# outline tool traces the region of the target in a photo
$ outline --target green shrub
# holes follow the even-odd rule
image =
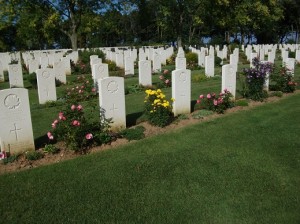
[[[187,69],[193,70],[198,69],[201,67],[198,64],[198,55],[197,53],[189,52],[188,53],[187,52],[185,56],[186,58],[186,63]]]
[[[27,151],[25,154],[25,158],[28,160],[32,161],[37,160],[43,158],[44,155],[42,155],[44,154],[38,151]]]
[[[48,153],[54,154],[59,152],[59,147],[58,149],[55,145],[51,144],[46,144],[44,148],[44,151]]]
[[[9,163],[14,163],[12,162],[17,161],[20,156],[20,154],[9,155],[8,153],[7,158],[6,156],[3,160],[2,158],[3,165],[4,163],[5,165]]]
[[[154,90],[149,89],[144,92],[147,94],[145,98],[145,113],[148,121],[153,125],[161,127],[164,127],[171,123],[172,119],[173,120],[174,116],[172,112],[172,105],[169,101],[165,99],[165,95],[163,93],[160,89]],[[173,100],[172,98],[171,101]]]
[[[264,89],[264,86],[267,75],[268,74],[272,73],[274,69],[274,67],[272,63],[261,63],[258,58],[254,58],[253,61],[254,68],[248,68],[243,70],[243,74],[245,77],[244,88],[245,86],[244,92],[246,97],[256,101],[261,101],[266,98],[267,98],[268,94],[267,93]]]
[[[228,108],[234,107],[234,103],[232,100],[232,95],[229,91],[225,89],[224,92],[217,95],[214,93],[208,93],[205,97],[204,95],[200,95],[198,100],[197,101],[197,106],[198,104],[200,109],[205,109],[217,112],[218,113],[224,113],[224,111]]]
[[[129,94],[134,93],[140,92],[144,90],[144,87],[140,85],[136,84],[134,85],[126,86],[125,89],[125,95]]]
[[[53,121],[52,126],[53,130],[48,132],[47,135],[50,140],[64,141],[69,149],[76,151],[82,151],[82,152],[95,145],[100,145],[107,142],[111,140],[109,132],[110,124],[112,119],[106,119],[103,109],[100,109],[100,121],[93,121],[89,116],[95,108],[91,107],[90,106],[89,110],[86,114],[82,105],[78,104],[71,105],[67,105],[65,109],[60,111],[57,118]]]
[[[111,73],[111,71],[117,71],[121,69],[116,65],[116,63],[114,61],[108,60],[106,62],[108,65],[108,69]]]
[[[272,97],[272,96],[281,97],[283,96],[283,93],[280,91],[275,91],[273,92],[269,92],[269,96]]]
[[[166,60],[166,64],[169,65],[174,65],[175,63],[176,55],[174,52],[171,57]]]
[[[208,77],[203,73],[199,74],[196,74],[192,76],[192,82],[198,82],[196,83],[201,82],[208,80]]]
[[[105,61],[105,54],[99,49],[96,49],[92,50],[85,50],[81,51],[80,49],[79,53],[79,57],[82,63],[85,63],[83,64],[88,65],[90,62],[90,56],[93,55],[98,55],[99,58],[102,58],[102,61]]]
[[[270,90],[276,91],[280,91],[286,93],[290,93],[295,91],[297,84],[294,80],[294,78],[292,74],[290,73],[286,67],[278,68],[276,67],[274,72],[270,74]]]
[[[36,73],[34,72],[32,73],[30,73],[27,77],[28,82],[30,83],[33,89],[37,89],[37,80]]]
[[[289,51],[288,56],[288,58],[295,58],[296,53],[294,52]]]
[[[120,135],[130,141],[133,140],[139,140],[144,138],[145,137],[144,130],[145,132],[145,128],[142,126],[136,126],[138,127],[123,130],[120,134],[122,134]]]

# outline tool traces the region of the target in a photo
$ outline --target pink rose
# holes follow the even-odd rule
[[[165,83],[167,84],[171,81],[168,79],[164,81],[166,82]]]
[[[50,140],[54,140],[52,139],[54,138],[51,132],[48,132],[47,135]]]
[[[164,76],[160,75],[159,78],[161,80],[165,79],[164,78]]]
[[[81,89],[84,89],[86,87],[82,86],[81,85]]]
[[[200,95],[199,97],[200,99],[204,99],[204,95]]]
[[[210,99],[211,98],[211,94],[207,94],[207,98]]]
[[[91,92],[92,90],[92,92],[96,92],[96,88],[92,88]]]
[[[216,107],[218,105],[218,101],[216,100],[214,100],[213,103]]]
[[[76,106],[74,105],[73,106],[72,104],[71,109],[73,112],[76,108]]]
[[[87,133],[89,134],[86,134],[85,138],[88,140],[92,139],[93,137],[93,135],[91,133]]]
[[[83,90],[80,89],[78,92],[81,93],[83,93]]]
[[[197,103],[197,104],[201,103],[201,102],[198,98]]]
[[[78,105],[77,108],[78,111],[81,111],[83,109],[82,105]]]
[[[226,94],[228,90],[227,89],[226,87],[224,90],[224,91]]]
[[[165,69],[167,70],[164,70],[163,74],[168,74],[169,72],[169,70]]]
[[[80,122],[76,120],[75,119],[72,123],[73,126],[80,126]]]
[[[59,123],[58,122],[57,118],[56,121],[55,119],[53,123],[55,124]]]

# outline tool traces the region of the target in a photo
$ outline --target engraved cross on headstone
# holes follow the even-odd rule
[[[47,97],[49,97],[49,90],[48,86],[43,90],[47,93]]]
[[[114,115],[114,111],[117,110],[118,110],[118,109],[115,104],[113,104],[111,109],[109,110],[113,112]]]
[[[16,140],[17,142],[18,138],[18,134],[17,131],[21,131],[22,129],[21,128],[17,128],[17,126],[15,122],[14,125],[14,129],[9,131],[11,132],[10,133],[14,132]]]

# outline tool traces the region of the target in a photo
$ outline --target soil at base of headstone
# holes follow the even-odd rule
[[[66,149],[64,143],[60,142],[55,145],[61,150],[55,154],[48,153],[44,153],[42,148],[38,150],[44,154],[44,157],[40,159],[32,161],[27,160],[24,154],[20,155],[17,160],[11,163],[4,164],[1,160],[0,163],[0,175],[2,174],[25,170],[31,169],[37,167],[57,163],[75,158],[81,156],[86,155],[81,153],[75,152],[71,150]],[[223,116],[243,110],[248,110],[252,108],[266,103],[275,102],[291,94],[283,94],[283,97],[268,97],[265,101],[261,102],[254,101],[250,101],[248,106],[237,106],[226,110],[224,114],[218,114],[214,113],[201,119],[197,119],[193,118],[193,113],[198,113],[196,111],[188,115],[186,115],[185,119],[179,119],[175,121],[171,124],[163,128],[151,125],[147,122],[143,122],[136,125],[141,125],[145,127],[145,131],[144,133],[146,138],[152,136],[157,135],[178,129],[186,126],[213,119],[217,117]],[[111,149],[121,145],[129,144],[129,141],[123,138],[118,138],[117,140],[112,142],[109,144],[95,147],[90,149],[86,154],[88,154]],[[294,92],[299,93],[300,89]]]

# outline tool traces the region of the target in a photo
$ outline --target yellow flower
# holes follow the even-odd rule
[[[157,89],[157,93],[161,93],[162,92],[161,89]]]
[[[157,95],[157,99],[158,98],[164,99],[165,97],[165,95],[161,93],[162,94]]]
[[[173,98],[171,98],[171,101],[174,102],[176,100]]]
[[[154,104],[156,104],[160,102],[160,99],[155,99],[154,102]]]

